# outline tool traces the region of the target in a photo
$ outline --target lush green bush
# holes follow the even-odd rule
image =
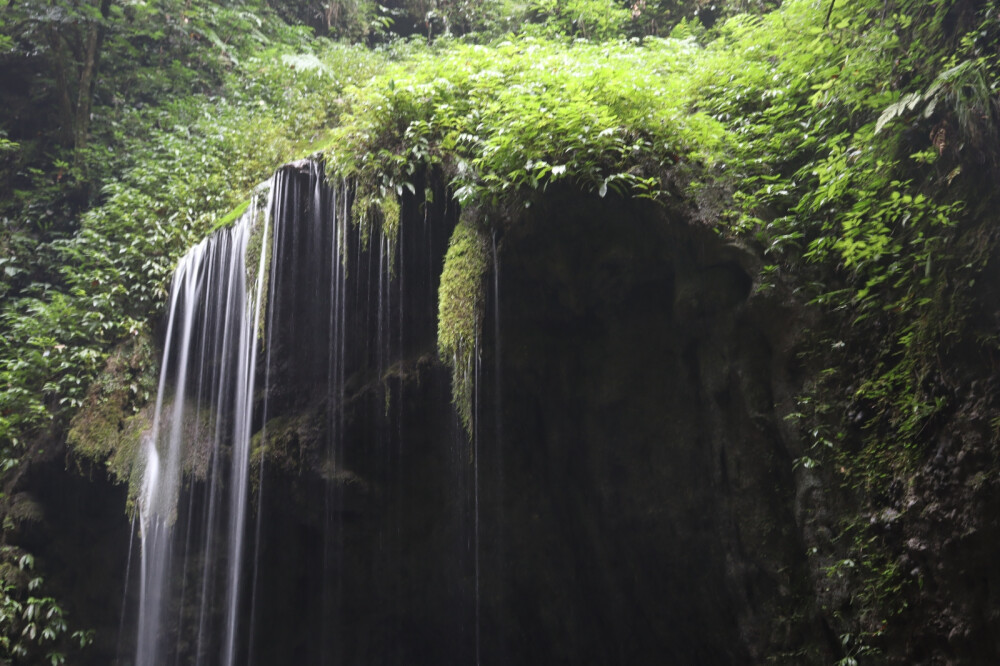
[[[771,262],[763,288],[792,281],[798,294],[839,315],[843,326],[865,331],[866,346],[876,339],[879,358],[874,374],[853,385],[854,400],[872,400],[878,405],[872,425],[884,419],[900,447],[911,445],[924,424],[945,405],[940,398],[927,393],[924,379],[961,320],[954,308],[984,258],[981,252],[963,257],[953,254],[958,224],[967,219],[963,194],[979,182],[963,174],[963,163],[977,159],[998,118],[983,90],[998,89],[998,56],[983,51],[988,22],[949,39],[939,26],[946,2],[929,12],[924,6],[885,17],[880,6],[859,3],[824,14],[808,3],[787,3],[783,10],[763,19],[737,19],[727,24],[710,48],[716,63],[705,75],[706,102],[714,116],[728,125],[733,157],[726,177],[734,189],[733,231],[758,243]],[[969,274],[965,284],[955,280],[956,270]]]
[[[810,303],[820,318],[802,353],[810,374],[794,415],[809,450],[795,465],[824,468],[824,479],[852,491],[860,507],[876,506],[894,482],[904,484],[919,460],[926,460],[928,436],[956,398],[957,380],[943,361],[963,338],[972,285],[994,247],[980,201],[970,207],[967,195],[983,192],[984,174],[996,174],[995,149],[984,148],[1000,119],[995,99],[1000,86],[1000,62],[994,49],[998,17],[995,10],[974,11],[974,3],[830,3],[786,2],[781,10],[763,18],[737,17],[719,29],[702,72],[703,107],[727,127],[725,171],[716,177],[734,193],[728,232],[757,246],[767,261],[757,289],[774,289],[784,299]],[[851,608],[836,619],[845,638],[846,664],[878,650],[880,639],[906,605],[908,585],[884,539],[861,516],[845,524],[838,551],[813,553],[834,577],[848,581]]]
[[[673,171],[714,159],[723,132],[719,123],[693,108],[694,90],[687,72],[696,67],[700,49],[692,40],[650,40],[641,46],[626,44],[565,44],[524,37],[490,47],[455,43],[416,51],[406,61],[387,70],[365,87],[350,89],[349,113],[336,135],[330,159],[339,171],[357,176],[364,185],[379,188],[383,197],[402,193],[418,168],[441,167],[449,175],[454,194],[460,202],[494,206],[561,179],[603,195],[609,190],[652,197],[665,196],[665,177]]]

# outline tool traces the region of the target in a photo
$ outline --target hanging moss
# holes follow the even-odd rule
[[[114,480],[128,485],[128,511],[132,509],[140,488],[144,471],[144,459],[138,454],[143,440],[151,434],[154,419],[156,383],[159,366],[155,361],[151,338],[146,330],[137,330],[115,349],[98,378],[91,386],[82,406],[71,422],[66,441],[76,454],[105,466]],[[215,433],[215,424],[207,410],[196,410],[193,405],[186,408],[186,414],[193,415],[187,420],[183,437],[186,444],[182,466],[185,472],[200,480],[206,477],[212,449],[211,433]],[[173,397],[168,395],[163,402],[164,413],[172,411]]]
[[[318,404],[289,415],[282,415],[268,420],[264,428],[253,434],[251,441],[251,464],[254,470],[258,470],[262,460],[268,465],[296,475],[301,474],[308,468],[311,452],[317,448],[323,437],[322,430],[326,423],[326,414]]]
[[[367,248],[373,233],[380,231],[383,235],[393,241],[398,237],[401,219],[400,192],[394,192],[382,184],[376,185],[369,181],[355,178],[356,194],[352,207],[355,222],[359,227],[363,245]],[[395,242],[390,244],[390,252],[395,253]],[[390,257],[390,266],[394,266],[394,253]]]
[[[480,230],[464,216],[451,236],[442,274],[439,295],[438,332],[438,347],[440,358],[452,368],[452,391],[453,401],[466,430],[471,432],[472,418],[476,343],[482,325],[485,295],[485,282],[490,264],[487,239]]]

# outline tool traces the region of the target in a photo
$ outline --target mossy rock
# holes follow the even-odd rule
[[[68,444],[76,454],[105,465],[114,479],[134,486],[137,482],[134,466],[142,436],[152,427],[153,409],[152,398],[155,393],[156,379],[153,347],[148,329],[137,329],[112,352],[103,370],[87,392],[84,403],[71,422],[67,437]]]
[[[31,523],[38,523],[43,521],[45,517],[45,513],[43,505],[31,493],[25,492],[19,492],[14,495],[7,510],[5,518],[16,524]]]
[[[287,473],[298,474],[309,466],[305,458],[308,454],[322,438],[322,427],[325,423],[323,410],[317,406],[289,414],[277,416],[268,420],[263,429],[253,435],[251,441],[251,466],[258,469],[262,461],[266,465],[276,467]]]

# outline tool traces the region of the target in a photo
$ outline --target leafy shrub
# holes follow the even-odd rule
[[[363,88],[353,88],[344,124],[335,130],[330,160],[340,172],[357,176],[363,184],[401,194],[418,168],[441,166],[449,176],[458,201],[493,206],[562,179],[603,195],[609,189],[652,197],[666,196],[666,176],[679,168],[710,159],[721,138],[721,126],[705,114],[692,109],[693,89],[681,72],[695,64],[699,47],[690,41],[650,40],[642,47],[624,44],[563,44],[523,37],[491,47],[457,44],[419,51]]]

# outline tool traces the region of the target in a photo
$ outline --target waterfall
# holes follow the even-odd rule
[[[351,182],[327,180],[322,164],[307,161],[283,167],[258,191],[243,218],[192,248],[177,264],[169,300],[160,381],[152,427],[141,453],[143,480],[137,499],[140,549],[134,652],[118,661],[143,666],[247,666],[280,663],[466,663],[476,657],[480,616],[478,581],[478,450],[453,468],[448,457],[430,454],[440,432],[455,433],[456,451],[470,446],[452,409],[447,369],[427,354],[435,344],[437,284],[448,239],[458,211],[413,199],[402,203],[410,225],[379,224],[379,215],[353,221],[354,193]],[[412,619],[434,604],[447,621],[415,632]],[[437,509],[411,501],[428,478],[457,491],[422,496]],[[427,641],[427,630],[448,632],[448,640]],[[413,552],[422,553],[420,576],[413,573]],[[440,430],[410,429],[415,418]],[[465,539],[476,541],[471,561]]]
[[[167,612],[173,607],[175,536],[184,474],[211,479],[200,557],[206,565],[199,586],[199,627],[193,652],[201,659],[212,647],[208,628],[218,604],[210,600],[222,592],[222,625],[219,655],[206,661],[230,666],[234,664],[246,521],[251,426],[257,359],[257,326],[261,311],[266,252],[259,252],[254,283],[248,283],[247,254],[252,235],[267,239],[275,178],[253,197],[247,212],[233,226],[202,241],[181,259],[174,273],[169,304],[166,336],[152,430],[143,443],[141,463],[145,468],[138,502],[141,554],[136,666],[162,665],[178,646],[167,644]],[[216,581],[213,562],[221,555],[227,564],[222,581]],[[181,572],[187,573],[191,542],[185,539]],[[189,593],[182,575],[180,599]],[[228,486],[228,497],[219,495],[223,485]]]

